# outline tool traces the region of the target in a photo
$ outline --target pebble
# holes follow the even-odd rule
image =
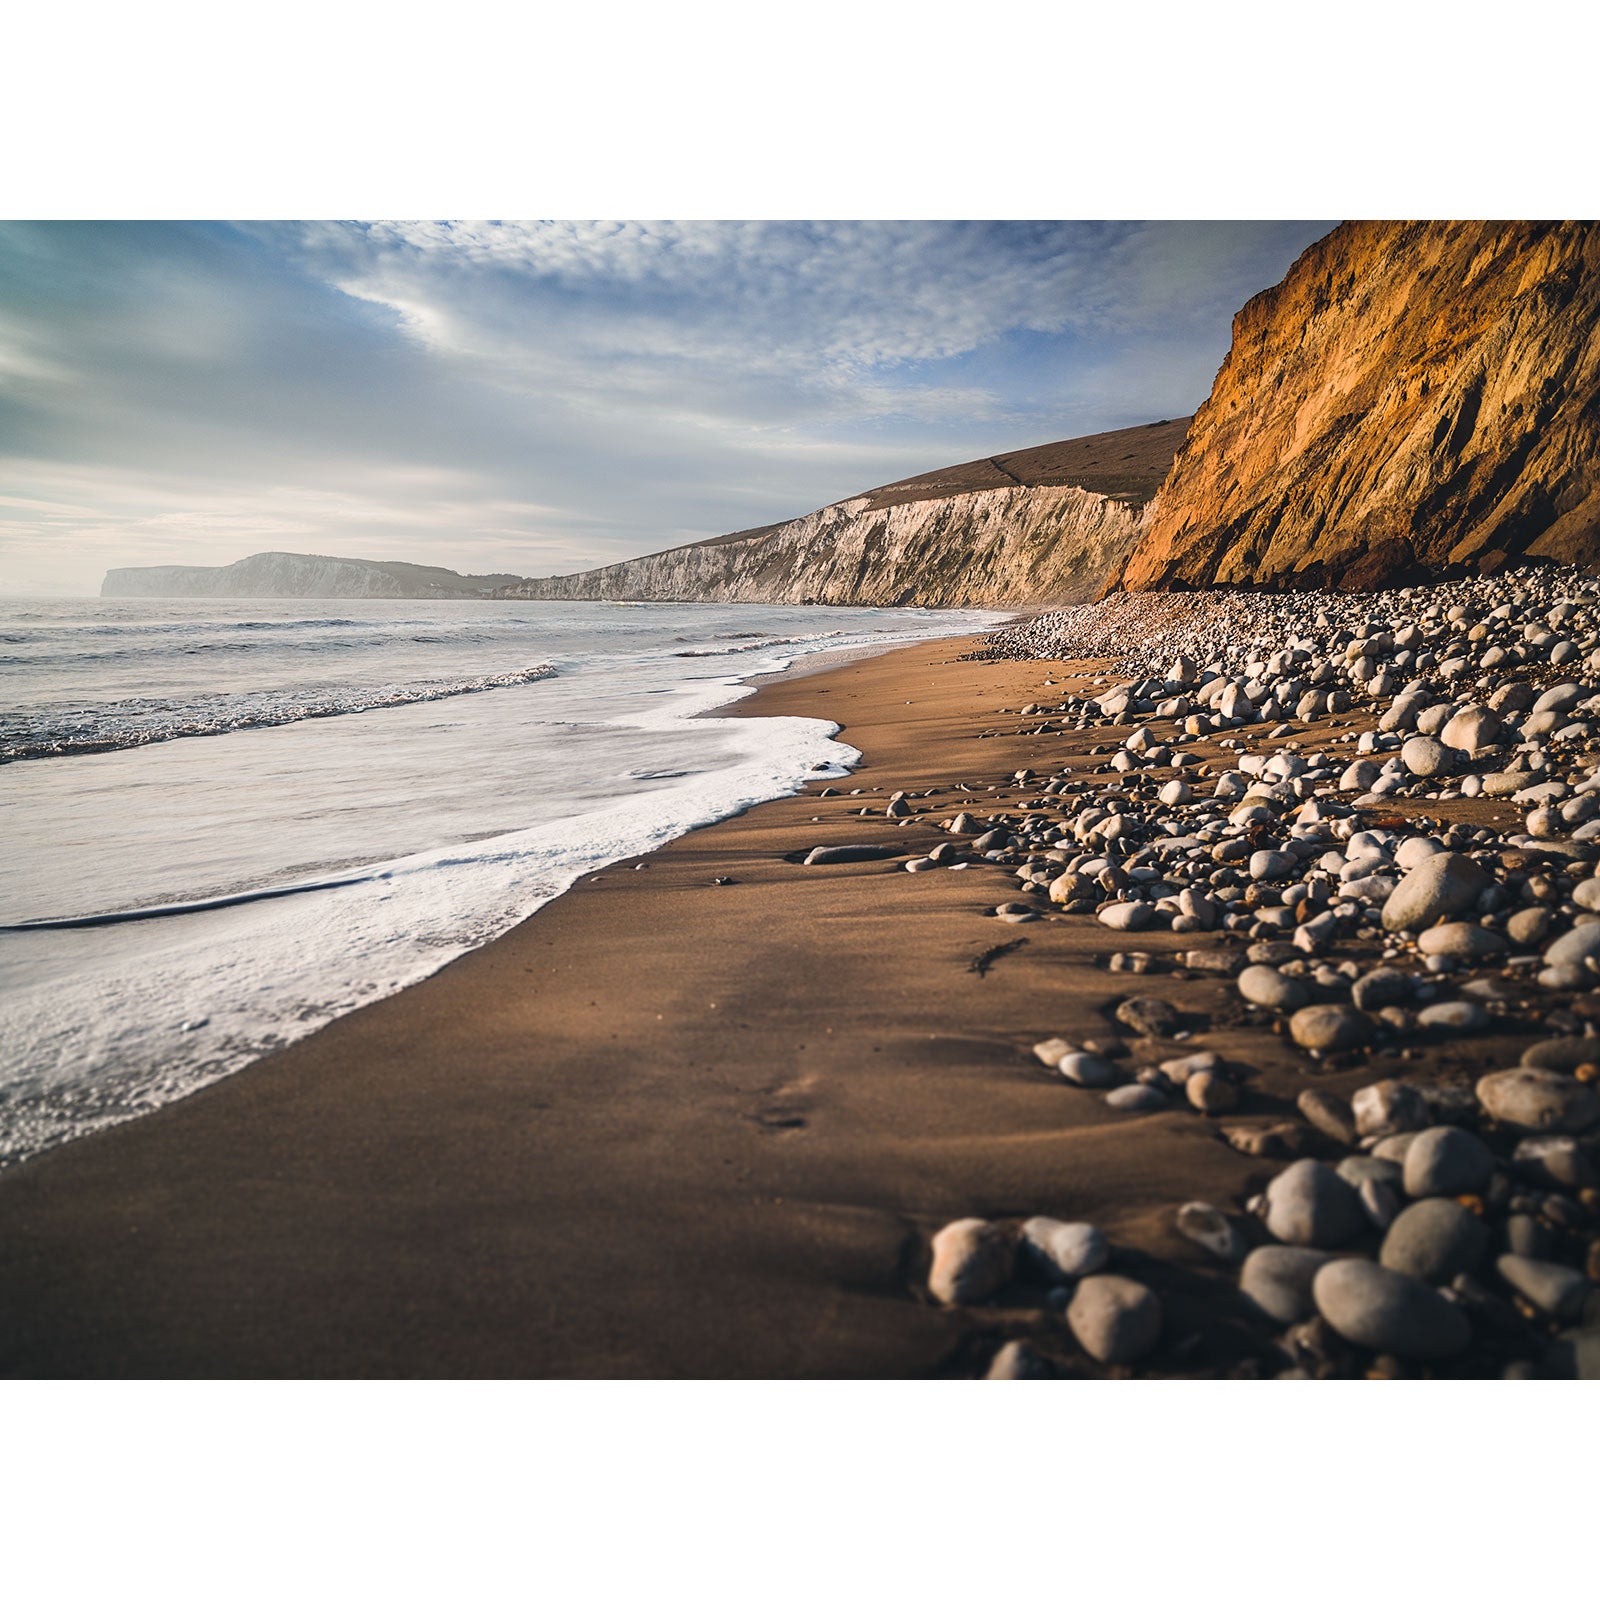
[[[1550,1184],[1573,1189],[1583,1189],[1600,1184],[1600,1170],[1576,1139],[1563,1136],[1537,1136],[1521,1140],[1512,1151],[1513,1170],[1523,1179],[1542,1185]]]
[[[1540,1259],[1549,1255],[1550,1237],[1548,1230],[1533,1216],[1512,1214],[1505,1219],[1504,1234],[1506,1253]]]
[[[1222,1261],[1232,1263],[1242,1260],[1248,1248],[1244,1234],[1230,1218],[1216,1207],[1203,1201],[1192,1201],[1180,1207],[1177,1213],[1177,1227],[1184,1237],[1197,1244]]]
[[[993,1358],[985,1374],[987,1380],[1036,1380],[1050,1378],[1053,1374],[1050,1364],[1025,1340],[1017,1339],[1005,1343]]]
[[[1458,1307],[1421,1280],[1363,1259],[1346,1259],[1329,1262],[1317,1273],[1312,1288],[1316,1308],[1340,1336],[1365,1349],[1415,1360],[1449,1359],[1465,1351],[1471,1340],[1471,1325]]]
[[[1074,1050],[1063,1054],[1057,1061],[1057,1070],[1070,1081],[1087,1088],[1103,1088],[1117,1083],[1122,1075],[1118,1068],[1103,1057],[1086,1051]]]
[[[1351,1099],[1358,1134],[1363,1137],[1380,1136],[1410,1132],[1426,1127],[1431,1119],[1427,1102],[1414,1086],[1397,1079],[1385,1079],[1359,1089]]]
[[[1487,872],[1470,858],[1454,852],[1443,852],[1431,856],[1408,871],[1383,905],[1382,926],[1392,932],[1404,932],[1427,927],[1442,917],[1454,916],[1470,907],[1491,882]]]
[[[1578,1317],[1593,1286],[1582,1273],[1558,1263],[1515,1254],[1507,1254],[1497,1258],[1496,1269],[1502,1279],[1538,1309],[1559,1321],[1572,1321]]]
[[[1397,1190],[1402,1186],[1403,1168],[1400,1162],[1384,1159],[1371,1155],[1353,1155],[1341,1160],[1336,1168],[1337,1175],[1353,1187],[1357,1187],[1364,1181],[1372,1180]]]
[[[1103,905],[1096,911],[1097,919],[1104,925],[1116,931],[1137,931],[1148,925],[1152,916],[1151,906],[1141,901],[1125,901]]]
[[[1319,1271],[1333,1258],[1323,1250],[1276,1245],[1255,1248],[1244,1259],[1240,1280],[1240,1292],[1269,1318],[1286,1325],[1303,1321],[1315,1313],[1312,1284]]]
[[[1581,1133],[1600,1122],[1600,1095],[1572,1078],[1540,1067],[1520,1067],[1490,1074],[1478,1080],[1476,1087],[1477,1098],[1491,1117],[1513,1129],[1529,1133]]]
[[[1218,1071],[1206,1070],[1191,1074],[1187,1079],[1185,1087],[1186,1097],[1190,1105],[1204,1114],[1213,1115],[1230,1111],[1237,1107],[1239,1099],[1238,1088]]]
[[[1091,1357],[1106,1365],[1127,1365],[1149,1354],[1160,1340],[1162,1325],[1161,1304],[1150,1288],[1124,1277],[1105,1274],[1084,1279],[1067,1309],[1067,1323],[1078,1342]]]
[[[1340,1246],[1362,1230],[1366,1220],[1357,1194],[1332,1168],[1311,1158],[1294,1162],[1267,1185],[1265,1225],[1283,1243],[1325,1249]]]
[[[1473,1271],[1487,1253],[1491,1241],[1488,1228],[1479,1218],[1450,1199],[1428,1198],[1409,1205],[1394,1218],[1380,1248],[1379,1259],[1382,1266],[1436,1283],[1445,1284],[1459,1273]]]
[[[1418,937],[1418,948],[1426,955],[1443,955],[1462,960],[1474,960],[1506,952],[1507,941],[1492,930],[1473,923],[1452,921],[1424,930]]]
[[[1297,1097],[1297,1108],[1310,1124],[1334,1142],[1353,1145],[1357,1137],[1355,1118],[1351,1107],[1343,1098],[1328,1091],[1316,1088],[1307,1088]]]
[[[1579,1037],[1545,1039],[1537,1042],[1524,1049],[1519,1059],[1519,1066],[1571,1074],[1583,1064],[1600,1064],[1600,1037]]]
[[[1129,1084],[1110,1091],[1105,1097],[1105,1103],[1112,1109],[1123,1112],[1149,1112],[1163,1110],[1169,1108],[1169,1101],[1156,1087],[1140,1084]]]
[[[1354,982],[1351,991],[1351,1002],[1363,1011],[1376,1012],[1390,1006],[1405,1004],[1411,997],[1414,981],[1410,974],[1395,968],[1380,967],[1368,972]]]
[[[937,1301],[947,1306],[966,1305],[989,1298],[1011,1278],[1015,1254],[1015,1240],[1007,1229],[982,1219],[966,1217],[946,1225],[932,1239],[933,1258],[927,1286]]]
[[[1354,1048],[1365,1040],[1368,1030],[1367,1018],[1354,1005],[1326,1004],[1305,1007],[1294,1012],[1289,1021],[1290,1036],[1297,1045],[1310,1051],[1336,1051]]]
[[[1310,990],[1307,985],[1283,976],[1276,968],[1264,965],[1251,965],[1238,975],[1237,988],[1242,997],[1251,1004],[1278,1010],[1292,1010],[1304,1005],[1310,997]]]
[[[1163,1061],[1159,1065],[1159,1070],[1174,1086],[1183,1087],[1191,1076],[1199,1072],[1217,1072],[1221,1066],[1220,1058],[1213,1052],[1205,1051]]]
[[[1492,1152],[1477,1136],[1461,1128],[1445,1126],[1430,1128],[1420,1132],[1407,1149],[1403,1170],[1403,1181],[1406,1194],[1412,1198],[1484,1192],[1495,1171],[1495,1160]]]
[[[1182,1022],[1180,1013],[1170,1004],[1162,1000],[1145,997],[1136,997],[1122,1001],[1116,1009],[1115,1017],[1118,1022],[1138,1034],[1149,1037],[1167,1037],[1181,1030]]]
[[[1484,1006],[1471,999],[1437,1003],[1423,1008],[1416,1016],[1417,1025],[1421,1028],[1456,1034],[1478,1033],[1489,1025],[1489,1014]]]
[[[812,848],[804,860],[804,865],[840,864],[885,859],[893,856],[897,853],[888,847],[866,844],[820,847]]]
[[[1045,1216],[1033,1216],[1025,1222],[1021,1230],[1019,1248],[1024,1264],[1052,1281],[1069,1281],[1101,1271],[1109,1260],[1110,1246],[1106,1235],[1095,1225],[1079,1222],[1069,1222]]]

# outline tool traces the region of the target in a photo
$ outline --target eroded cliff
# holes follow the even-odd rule
[[[684,600],[1018,608],[1088,599],[1116,573],[1139,534],[1146,504],[1165,473],[1187,425],[1186,418],[1072,440],[967,463],[881,487],[782,524],[717,538],[583,573],[516,583],[502,592],[507,598]]]
[[[1119,586],[1132,589],[1225,583],[1367,588],[1426,570],[1493,570],[1511,557],[1532,556],[1600,567],[1600,227],[1586,223],[1347,223],[1305,251],[1279,285],[1252,299],[1235,317],[1231,349],[1153,505]]]

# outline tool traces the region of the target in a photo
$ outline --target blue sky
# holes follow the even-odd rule
[[[800,513],[870,486],[972,457],[1190,412],[1205,396],[1227,346],[1232,313],[1332,224],[1313,223],[0,223],[0,593],[94,593],[107,565],[225,562],[268,548],[435,562],[465,571],[564,572]]]

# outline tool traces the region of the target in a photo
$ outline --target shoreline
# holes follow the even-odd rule
[[[1004,1342],[1024,1336],[1068,1373],[1098,1374],[1041,1294],[1017,1284],[985,1304],[946,1310],[927,1295],[929,1239],[954,1217],[1070,1217],[1104,1229],[1116,1263],[1160,1294],[1167,1327],[1157,1376],[1253,1375],[1273,1357],[1274,1331],[1253,1315],[1230,1269],[1174,1227],[1184,1202],[1235,1203],[1271,1176],[1283,1152],[1242,1153],[1230,1136],[1281,1128],[1306,1082],[1305,1063],[1241,1004],[1228,972],[1170,965],[1193,941],[1163,928],[1117,934],[1093,918],[1054,917],[1009,927],[992,913],[1019,893],[1010,868],[976,859],[962,871],[904,872],[901,859],[803,867],[813,845],[870,842],[922,856],[955,813],[1015,809],[1014,769],[1060,762],[1094,772],[1102,727],[1041,737],[1011,710],[1075,682],[1058,662],[960,659],[983,634],[923,642],[761,685],[719,715],[821,717],[863,756],[850,778],[818,781],[586,876],[505,935],[198,1094],[0,1173],[0,1370],[9,1376],[853,1377],[981,1375]],[[1115,1008],[1130,996],[1167,1001],[1195,1023],[1175,1040],[1135,1040],[1136,1053],[1217,1050],[1241,1073],[1241,1101],[1225,1126],[1182,1105],[1129,1116],[1066,1082],[1032,1054],[1041,1038],[1111,1039]],[[1321,1064],[1317,1086],[1343,1096],[1382,1073],[1380,1061]],[[1495,1042],[1462,1039],[1425,1070],[1471,1071]],[[882,813],[890,792],[906,790],[917,814],[898,826]],[[1108,952],[1151,952],[1150,971],[1112,970]],[[1329,746],[1349,719],[1316,726],[1301,747]]]
[[[1005,895],[1003,868],[911,875],[883,862],[807,870],[784,856],[861,831],[817,782],[589,875],[501,938],[183,1101],[36,1156],[0,1175],[0,1369],[11,1375],[914,1376],[964,1368],[987,1316],[941,1312],[920,1291],[925,1234],[952,1214],[1067,1206],[1122,1233],[1153,1235],[1207,1166],[1226,1166],[1189,1127],[1173,1130],[1184,1161],[1127,1159],[1128,1128],[1042,1075],[1025,1051],[1041,1023],[1068,1028],[1087,997],[1059,991],[1057,957],[1040,937],[977,977],[968,967],[1007,932],[978,913]],[[768,680],[719,715],[807,715],[835,722],[863,760],[842,788],[920,788],[986,780],[1007,748],[972,738],[972,720],[1050,675],[1044,664],[956,661],[981,634],[909,645],[809,674]],[[902,830],[908,849],[944,837],[919,820]],[[1061,927],[1068,943],[1102,946],[1092,929]],[[1098,989],[1122,992],[1124,981],[1100,972]]]

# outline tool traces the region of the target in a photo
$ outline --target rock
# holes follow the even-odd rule
[[[1590,1326],[1550,1342],[1544,1354],[1544,1371],[1551,1378],[1595,1380],[1600,1379],[1600,1326]]]
[[[1418,937],[1418,948],[1426,955],[1443,955],[1462,960],[1473,960],[1502,953],[1507,949],[1506,940],[1492,930],[1473,923],[1451,922],[1424,930]]]
[[[1352,1109],[1355,1117],[1358,1135],[1364,1138],[1409,1132],[1426,1127],[1431,1120],[1428,1104],[1416,1088],[1400,1080],[1386,1079],[1358,1090],[1352,1098]]]
[[[1105,1097],[1105,1102],[1111,1109],[1126,1113],[1159,1111],[1168,1109],[1169,1101],[1156,1087],[1142,1084],[1129,1084],[1110,1091]]]
[[[1517,1255],[1503,1255],[1497,1259],[1496,1268],[1501,1278],[1539,1310],[1559,1321],[1574,1321],[1582,1310],[1592,1286],[1582,1273],[1558,1263]]]
[[[1410,974],[1394,968],[1380,967],[1365,974],[1351,986],[1351,1000],[1359,1009],[1369,1012],[1377,1012],[1391,1006],[1407,1004],[1412,994],[1413,980]]]
[[[1290,1010],[1303,1006],[1310,996],[1309,987],[1297,981],[1284,977],[1272,966],[1254,965],[1245,968],[1239,975],[1237,982],[1238,991],[1245,1000],[1252,1004],[1277,1010]]]
[[[1334,1260],[1321,1268],[1312,1284],[1315,1307],[1340,1336],[1365,1349],[1414,1360],[1448,1359],[1464,1352],[1471,1340],[1471,1326],[1459,1308],[1420,1279],[1362,1259]]]
[[[1544,958],[1549,965],[1582,967],[1589,958],[1600,957],[1600,920],[1580,924],[1554,941],[1546,950]]]
[[[1135,1032],[1148,1037],[1167,1037],[1181,1030],[1182,1020],[1177,1010],[1167,1002],[1147,997],[1136,997],[1125,1000],[1116,1007],[1115,1018],[1119,1023]]]
[[[1096,912],[1097,919],[1107,927],[1115,931],[1137,931],[1148,925],[1152,916],[1152,908],[1144,901],[1119,901],[1102,905]]]
[[[1416,1019],[1419,1027],[1440,1032],[1459,1034],[1482,1032],[1489,1024],[1489,1014],[1482,1005],[1470,1000],[1458,1000],[1430,1005],[1419,1012]]]
[[[1312,1285],[1317,1274],[1332,1258],[1326,1251],[1277,1245],[1269,1245],[1252,1250],[1244,1260],[1240,1281],[1240,1292],[1269,1318],[1285,1325],[1301,1322],[1315,1313]]]
[[[1209,1070],[1192,1073],[1185,1084],[1186,1097],[1191,1106],[1204,1114],[1213,1115],[1233,1110],[1238,1106],[1239,1095],[1236,1086],[1219,1072]]]
[[[1471,755],[1476,755],[1491,745],[1499,743],[1506,737],[1506,730],[1498,717],[1485,707],[1472,705],[1458,712],[1446,724],[1439,735],[1444,745]]]
[[[1463,1207],[1445,1198],[1422,1199],[1403,1209],[1393,1221],[1382,1244],[1379,1259],[1383,1267],[1436,1283],[1447,1283],[1459,1273],[1474,1271],[1489,1249],[1490,1235],[1484,1223]]]
[[[1219,1259],[1231,1263],[1243,1258],[1248,1247],[1244,1236],[1235,1223],[1216,1207],[1202,1201],[1193,1201],[1179,1208],[1177,1215],[1177,1227],[1184,1237],[1197,1244]]]
[[[1355,1144],[1357,1136],[1354,1114],[1349,1104],[1340,1097],[1322,1089],[1307,1088],[1297,1098],[1297,1108],[1310,1124],[1331,1140],[1344,1144]]]
[[[1050,1378],[1053,1374],[1049,1363],[1025,1340],[1017,1339],[1004,1344],[993,1358],[985,1374],[987,1380],[1036,1380]]]
[[[1403,1179],[1406,1194],[1414,1198],[1484,1192],[1495,1170],[1494,1156],[1487,1146],[1471,1132],[1455,1127],[1435,1127],[1420,1132],[1406,1151]]]
[[[1475,1086],[1479,1101],[1490,1116],[1516,1130],[1529,1133],[1582,1133],[1600,1121],[1600,1095],[1576,1080],[1545,1069],[1521,1066],[1482,1077]]]
[[[1248,869],[1252,879],[1270,882],[1280,881],[1290,876],[1298,864],[1298,858],[1287,852],[1274,850],[1258,850],[1250,857]]]
[[[1543,944],[1554,922],[1553,913],[1547,907],[1532,907],[1516,912],[1506,920],[1506,933],[1513,944],[1523,949]]]
[[[1353,1155],[1341,1160],[1336,1168],[1337,1175],[1353,1187],[1358,1187],[1362,1182],[1370,1180],[1382,1183],[1398,1191],[1402,1184],[1403,1169],[1401,1163],[1367,1155]]]
[[[887,859],[897,854],[890,848],[874,845],[841,845],[828,847],[817,847],[811,850],[804,860],[804,865],[840,864]]]
[[[1551,1038],[1539,1041],[1527,1047],[1519,1057],[1519,1065],[1570,1074],[1580,1066],[1587,1064],[1600,1064],[1600,1037],[1578,1037]]]
[[[1037,1043],[1033,1048],[1033,1055],[1047,1067],[1056,1068],[1063,1057],[1072,1052],[1077,1048],[1059,1037]]]
[[[1505,1219],[1504,1232],[1506,1253],[1542,1259],[1549,1255],[1550,1236],[1548,1230],[1533,1216],[1522,1214],[1512,1214]]]
[[[1023,1264],[1038,1275],[1057,1282],[1071,1281],[1101,1271],[1108,1262],[1110,1253],[1109,1241],[1100,1229],[1088,1223],[1064,1221],[1046,1216],[1033,1216],[1022,1225],[1019,1248]]]
[[[1105,1058],[1088,1051],[1068,1051],[1057,1060],[1057,1070],[1070,1081],[1087,1088],[1108,1087],[1118,1082],[1122,1075],[1119,1069]]]
[[[1401,1210],[1401,1202],[1395,1190],[1389,1183],[1368,1177],[1363,1179],[1355,1187],[1365,1215],[1370,1224],[1380,1232],[1387,1230]]]
[[[1471,907],[1492,881],[1484,870],[1469,857],[1452,852],[1443,852],[1430,857],[1408,871],[1383,905],[1382,920],[1383,927],[1392,932],[1405,932],[1427,927],[1442,917],[1453,917]]]
[[[1360,1232],[1365,1221],[1357,1193],[1326,1165],[1310,1158],[1294,1162],[1267,1185],[1265,1223],[1273,1236],[1286,1244],[1333,1249]]]
[[[1008,1230],[982,1219],[968,1218],[949,1223],[934,1236],[932,1243],[933,1258],[928,1283],[929,1290],[940,1303],[949,1306],[971,1304],[989,1297],[1011,1278],[1016,1243]]]
[[[1145,1286],[1127,1278],[1108,1274],[1086,1278],[1079,1286],[1066,1312],[1069,1327],[1081,1346],[1093,1359],[1108,1365],[1123,1365],[1138,1361],[1152,1351],[1160,1340],[1162,1321],[1160,1304],[1154,1293]]]
[[[1407,740],[1401,750],[1401,761],[1413,775],[1431,777],[1450,770],[1455,758],[1452,751],[1437,739],[1423,736],[1416,736]]]
[[[1537,1136],[1521,1140],[1512,1152],[1512,1169],[1526,1181],[1539,1185],[1581,1189],[1600,1186],[1600,1171],[1575,1139],[1563,1136]]]
[[[1363,1013],[1353,1006],[1336,1004],[1307,1006],[1294,1012],[1289,1023],[1290,1036],[1301,1048],[1312,1051],[1336,1051],[1354,1048],[1365,1040],[1369,1025]]]
[[[1223,1129],[1224,1137],[1231,1148],[1245,1155],[1284,1160],[1292,1159],[1304,1153],[1312,1142],[1304,1123],[1283,1122],[1266,1126],[1235,1126]]]
[[[1215,1052],[1203,1051],[1161,1062],[1158,1070],[1175,1086],[1183,1088],[1194,1074],[1204,1072],[1218,1072],[1222,1063]]]

